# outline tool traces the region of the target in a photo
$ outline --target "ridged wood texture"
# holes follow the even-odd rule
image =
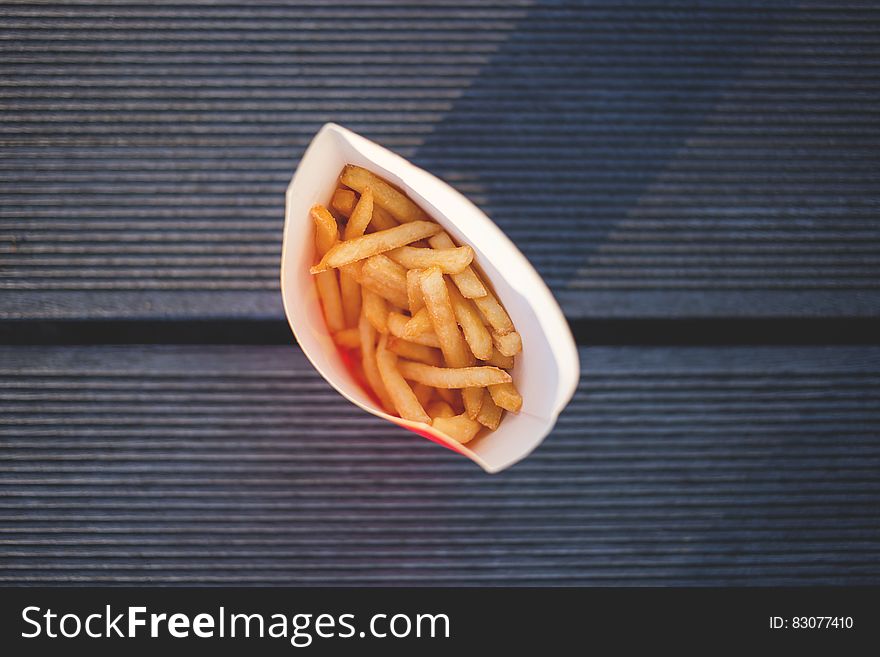
[[[467,460],[360,411],[331,390],[295,347],[141,347],[0,348],[0,583],[178,584],[685,585],[880,584],[880,348],[584,348],[580,354],[585,373],[576,396],[551,436],[530,458],[502,474],[488,477]]]
[[[285,187],[308,140],[325,121],[336,121],[379,141],[450,181],[488,211],[541,271],[571,317],[804,316],[876,316],[880,307],[880,234],[877,173],[880,162],[880,11],[875,3],[649,3],[465,2],[428,4],[383,1],[351,3],[316,1],[296,3],[2,4],[0,10],[0,318],[170,317],[174,318],[283,317],[277,280]]]

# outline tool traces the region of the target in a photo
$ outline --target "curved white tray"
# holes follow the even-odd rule
[[[328,123],[314,136],[287,190],[281,270],[281,287],[286,316],[301,348],[322,376],[346,398],[366,411],[416,432],[472,459],[488,472],[498,472],[525,457],[542,442],[573,395],[579,379],[578,352],[566,320],[550,291],[526,258],[486,214],[449,185],[388,150],[336,124]],[[405,420],[382,412],[349,373],[327,330],[309,267],[314,259],[314,228],[308,212],[313,203],[328,204],[341,170],[348,163],[363,166],[399,186],[457,241],[474,247],[477,263],[488,278],[522,336],[523,348],[512,374],[524,401],[520,415],[506,413],[499,429],[464,446],[435,432],[429,425]]]

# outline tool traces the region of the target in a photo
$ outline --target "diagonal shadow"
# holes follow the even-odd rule
[[[441,175],[482,206],[520,247],[555,291],[564,290],[615,228],[638,203],[640,197],[711,111],[726,87],[739,76],[755,49],[772,37],[775,22],[782,18],[786,4],[761,14],[766,21],[750,27],[734,20],[726,12],[564,4],[542,0],[532,8],[414,155],[416,163]]]

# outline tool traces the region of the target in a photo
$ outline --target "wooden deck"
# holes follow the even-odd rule
[[[880,584],[880,291],[880,10],[778,3],[698,4],[513,2],[440,4],[303,2],[275,4],[0,4],[0,342],[0,435],[0,583],[307,584],[684,584]],[[284,190],[310,137],[326,121],[338,122],[390,147],[444,178],[485,208],[542,273],[577,330],[584,376],[576,398],[542,448],[508,472],[492,477],[452,454],[365,415],[329,389],[292,343],[284,324],[278,281]]]

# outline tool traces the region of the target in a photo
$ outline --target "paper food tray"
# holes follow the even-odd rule
[[[417,433],[470,458],[488,472],[498,472],[524,458],[542,442],[573,395],[579,380],[578,352],[566,320],[549,289],[525,257],[488,216],[448,184],[374,142],[330,122],[322,127],[307,149],[286,192],[286,207],[281,269],[281,288],[286,316],[301,349],[322,376],[345,398],[368,412]],[[480,436],[465,446],[436,432],[430,425],[408,421],[383,412],[350,373],[327,328],[310,268],[315,257],[314,226],[309,211],[314,203],[329,204],[341,170],[347,164],[361,165],[402,189],[460,244],[468,244],[475,250],[475,264],[484,273],[522,336],[523,349],[511,374],[524,402],[520,414],[505,413],[500,426],[493,432]]]

